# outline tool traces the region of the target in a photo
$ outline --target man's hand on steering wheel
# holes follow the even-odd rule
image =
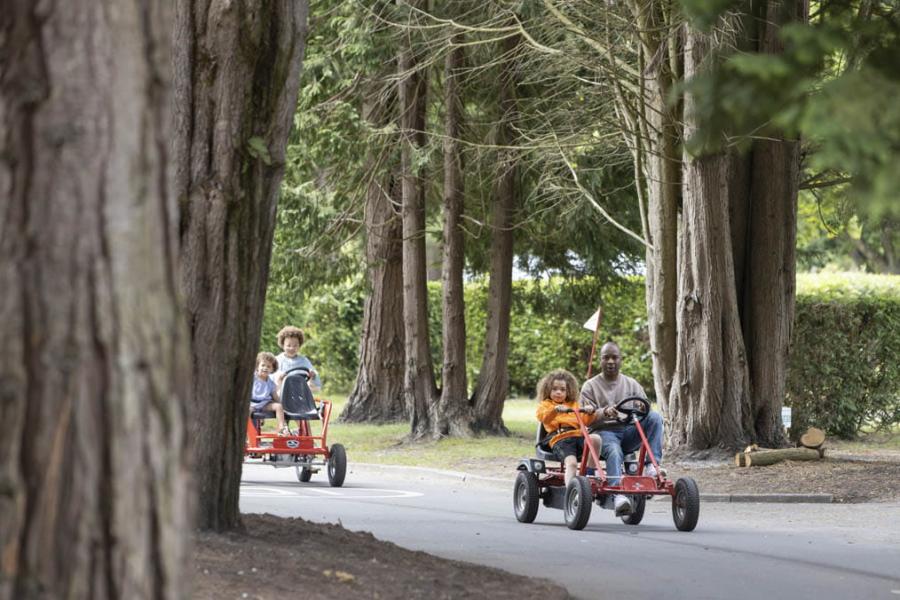
[[[618,419],[620,415],[618,411],[615,406],[608,406],[603,409],[602,416],[608,419]]]
[[[613,409],[620,415],[616,418],[619,423],[626,424],[635,421],[642,421],[650,412],[651,406],[648,400],[641,396],[631,396],[619,402]]]

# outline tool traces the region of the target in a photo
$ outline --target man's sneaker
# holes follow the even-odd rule
[[[659,473],[663,476],[666,476],[666,470],[662,467],[658,470],[651,462],[650,464],[646,464],[643,472],[644,476],[652,477],[656,478]]]
[[[614,505],[615,515],[619,517],[631,514],[633,509],[629,496],[619,494],[614,496]]]

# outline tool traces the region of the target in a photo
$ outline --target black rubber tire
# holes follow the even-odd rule
[[[532,473],[523,470],[519,472],[516,478],[514,486],[513,506],[515,515],[518,521],[524,523],[532,523],[536,517],[539,506],[539,487],[537,481],[537,477]]]
[[[622,522],[628,525],[637,525],[642,521],[646,507],[647,497],[643,495],[631,495],[632,511],[630,514],[621,517]]]
[[[675,494],[672,499],[672,507],[673,517],[676,527],[679,531],[693,531],[697,524],[699,518],[700,504],[700,498],[698,486],[693,478],[685,477],[677,480],[674,490]]]
[[[312,474],[312,470],[308,467],[297,466],[295,467],[297,478],[300,482],[309,482],[311,478]]]
[[[330,448],[330,457],[327,462],[327,472],[329,483],[331,487],[341,487],[345,479],[347,464],[347,460],[345,448],[340,444],[333,444]]]
[[[588,522],[591,512],[593,500],[591,486],[589,480],[583,476],[576,476],[567,484],[564,509],[565,521],[568,528],[574,530],[580,530],[584,528]]]

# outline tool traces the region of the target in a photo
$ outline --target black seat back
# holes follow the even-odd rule
[[[287,373],[282,386],[281,401],[286,418],[298,420],[316,420],[320,418],[316,408],[313,394],[308,384],[308,372],[295,369]]]
[[[558,460],[552,452],[549,446],[549,437],[541,422],[537,422],[536,443],[535,445],[537,458],[544,460]]]

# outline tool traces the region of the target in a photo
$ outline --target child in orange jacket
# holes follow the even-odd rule
[[[542,378],[537,387],[537,399],[540,403],[536,412],[536,416],[551,437],[549,445],[555,457],[563,463],[565,468],[564,480],[566,484],[575,476],[578,461],[584,451],[584,440],[578,424],[578,417],[572,410],[578,406],[579,392],[579,385],[573,374],[562,368],[552,371]],[[593,422],[596,416],[593,407],[579,407],[582,414],[582,421],[586,426]]]

